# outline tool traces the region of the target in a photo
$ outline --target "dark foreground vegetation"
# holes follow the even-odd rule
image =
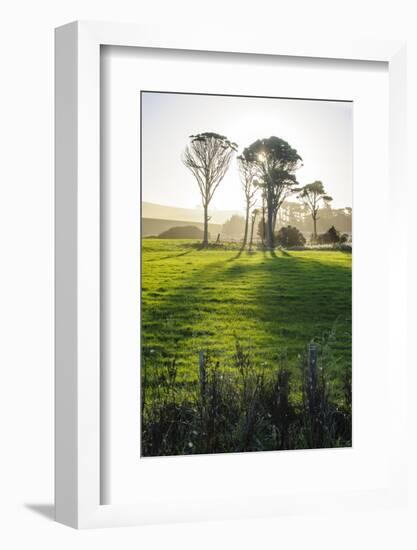
[[[318,342],[309,345],[307,352],[298,358],[298,372],[287,369],[285,357],[276,357],[275,369],[259,370],[254,363],[250,352],[237,341],[232,364],[224,366],[214,357],[201,353],[196,362],[198,380],[184,392],[178,384],[176,359],[157,370],[145,362],[142,374],[142,456],[160,456],[211,453],[345,447],[351,446],[351,371],[347,368],[335,381],[332,376],[335,360],[332,348],[336,333],[332,331]]]

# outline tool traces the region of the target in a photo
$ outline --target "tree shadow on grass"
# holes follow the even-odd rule
[[[160,261],[168,259],[176,258],[188,255],[189,254],[195,250],[192,249],[185,252],[182,252],[178,254],[172,254],[162,257],[160,257],[152,259],[147,259],[147,262],[153,262]]]
[[[227,260],[227,262],[231,262],[236,260],[240,258],[245,251],[246,249],[246,254],[249,256],[255,256],[258,252],[262,252],[265,258],[267,255],[268,251],[272,257],[274,257],[279,258],[276,255],[274,250],[263,248],[256,250],[251,249],[247,249],[242,247],[236,255],[231,258]],[[285,255],[290,256],[287,252],[282,254]]]
[[[289,252],[282,248],[279,248],[279,252],[283,255],[282,256],[288,257],[292,257],[290,253],[289,255]],[[276,254],[275,250],[271,250],[270,252],[272,257],[277,258],[279,257]]]
[[[230,262],[234,261],[238,259],[242,256],[244,250],[245,249],[241,248],[236,255],[232,257],[227,260],[226,261],[226,262]]]
[[[236,257],[211,262],[192,272],[178,277],[178,285],[170,287],[168,293],[142,309],[142,319],[144,333],[150,335],[150,347],[160,346],[154,351],[161,359],[171,357],[179,350],[186,350],[186,355],[195,353],[195,346],[203,350],[211,346],[221,345],[232,340],[230,334],[235,333],[237,337],[250,340],[252,329],[257,331],[257,346],[275,346],[277,350],[284,343],[301,341],[303,346],[313,337],[330,328],[337,317],[350,315],[351,271],[349,266],[325,263],[319,260],[291,255],[280,250],[278,254],[273,251],[263,251],[263,260],[257,261],[228,263]],[[147,345],[146,335],[142,344]],[[219,333],[219,344],[215,332]]]

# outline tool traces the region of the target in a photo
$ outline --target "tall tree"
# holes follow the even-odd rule
[[[250,237],[249,250],[253,249],[252,248],[253,242],[253,236],[254,228],[256,220],[257,217],[260,212],[259,209],[256,208],[252,210],[251,217],[251,232]]]
[[[247,161],[242,155],[238,157],[238,168],[246,203],[245,224],[244,236],[242,245],[242,249],[244,249],[247,242],[249,222],[250,209],[255,205],[255,196],[257,191],[255,178],[256,174],[256,168],[254,164]]]
[[[231,141],[226,137],[216,133],[209,132],[190,136],[190,142],[184,151],[182,159],[184,164],[191,172],[194,176],[197,182],[201,196],[202,204],[204,211],[204,230],[202,246],[204,247],[208,246],[208,208],[215,192],[226,173],[229,167],[234,154],[237,150],[237,144]]]
[[[266,207],[265,204],[265,194],[263,190],[262,195],[262,221],[261,219],[259,226],[260,224],[260,234],[262,242],[262,245],[265,246],[266,227],[265,216]]]
[[[263,196],[265,196],[267,215],[266,236],[268,248],[274,248],[274,231],[278,212],[281,206],[286,199],[297,190],[297,182],[294,173],[301,165],[302,161],[296,150],[291,147],[287,142],[280,138],[273,136],[269,138],[257,140],[244,150],[242,155],[247,162],[251,163],[255,166],[258,184],[262,188]]]
[[[317,226],[318,214],[320,207],[327,205],[333,200],[326,192],[322,182],[317,180],[312,183],[305,185],[300,191],[298,196],[304,203],[310,211],[313,221],[313,240],[317,242]]]

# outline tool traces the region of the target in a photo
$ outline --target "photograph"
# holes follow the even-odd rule
[[[140,379],[140,457],[341,448],[352,447],[352,223],[353,149],[353,101],[192,93],[163,91],[140,91],[140,137],[141,236],[140,243],[141,286]]]

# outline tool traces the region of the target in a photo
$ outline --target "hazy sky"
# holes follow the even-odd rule
[[[352,104],[348,102],[314,101],[310,100],[247,98],[146,92],[142,94],[142,197],[144,201],[185,208],[194,208],[202,204],[195,179],[181,161],[181,155],[192,134],[210,131],[225,135],[239,145],[239,152],[257,139],[275,135],[287,141],[302,157],[304,166],[297,171],[297,179],[301,185],[317,180],[323,181],[326,191],[334,198],[333,207],[338,208],[352,205]],[[244,200],[235,160],[212,199],[211,208],[218,210],[243,210]]]

